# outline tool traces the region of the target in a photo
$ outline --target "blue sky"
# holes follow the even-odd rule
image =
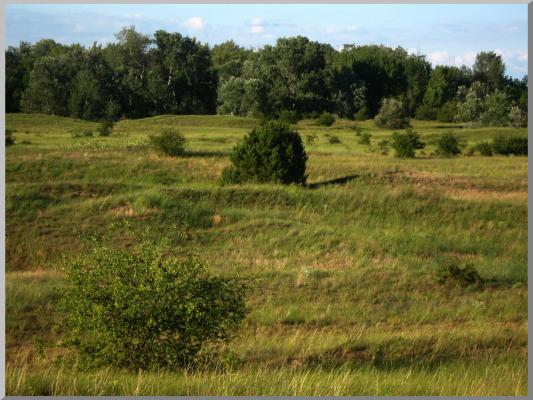
[[[424,54],[433,65],[439,64],[472,65],[478,51],[493,50],[501,54],[506,64],[508,75],[520,77],[527,73],[527,4],[419,4],[389,5],[339,4],[334,5],[300,4],[241,4],[225,5],[203,4],[162,4],[156,5],[130,4],[94,4],[74,5],[18,4],[6,6],[6,37],[8,45],[17,45],[21,40],[33,42],[46,37],[62,43],[79,43],[90,46],[93,42],[106,43],[114,40],[113,34],[125,25],[135,25],[140,32],[151,34],[158,29],[176,31],[212,45],[231,39],[246,47],[259,47],[266,44],[274,44],[278,37],[301,35],[339,47],[346,43],[361,44],[382,44],[393,47],[401,46],[410,52]]]

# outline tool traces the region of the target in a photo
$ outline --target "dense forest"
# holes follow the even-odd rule
[[[247,49],[228,41],[212,47],[180,34],[157,30],[152,37],[137,32],[134,27],[125,27],[115,35],[116,41],[105,46],[95,43],[88,49],[78,44],[64,45],[47,38],[34,44],[23,42],[6,50],[6,111],[51,114],[93,120],[147,117],[160,114],[224,114],[275,117],[288,110],[299,118],[316,116],[324,110],[349,119],[372,119],[378,112],[385,97],[400,100],[406,116],[444,121],[475,122],[486,125],[525,125],[527,112],[527,76],[517,80],[506,75],[502,57],[493,52],[479,52],[473,67],[437,66],[433,68],[423,55],[414,55],[399,47],[395,49],[374,45],[346,45],[340,50],[304,37],[280,38],[274,46],[267,45],[258,50]]]

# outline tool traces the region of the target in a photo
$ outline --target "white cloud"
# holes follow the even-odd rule
[[[428,61],[432,64],[434,65],[439,64],[444,64],[448,63],[450,59],[449,54],[448,52],[444,51],[435,51],[437,52],[430,53],[427,57]]]
[[[461,66],[463,65],[470,66],[474,64],[476,57],[477,53],[475,52],[468,52],[461,55],[454,57],[454,61],[453,64],[457,66]]]
[[[188,29],[193,30],[201,30],[203,29],[205,25],[203,19],[200,17],[191,17],[184,22],[184,24]]]
[[[264,28],[263,21],[259,18],[255,17],[257,18],[253,18],[250,22],[250,32],[256,34],[263,33],[265,29]]]

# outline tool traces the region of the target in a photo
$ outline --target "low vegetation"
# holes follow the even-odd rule
[[[6,148],[6,390],[8,395],[405,395],[503,396],[528,394],[528,205],[528,157],[495,153],[489,158],[477,152],[449,157],[437,155],[436,139],[449,130],[459,134],[467,150],[501,136],[527,138],[527,128],[474,126],[463,131],[464,123],[409,121],[425,149],[415,150],[416,158],[397,158],[392,146],[394,130],[376,127],[373,120],[357,121],[359,131],[371,134],[371,146],[358,143],[353,119],[338,118],[332,127],[317,126],[315,120],[305,119],[281,130],[291,138],[295,130],[305,141],[305,185],[249,181],[228,185],[219,184],[224,170],[235,166],[230,159],[234,147],[269,141],[247,139],[254,130],[259,137],[267,126],[250,117],[202,115],[162,115],[144,119],[124,119],[116,122],[111,136],[99,137],[97,122],[48,115],[8,114],[5,122],[16,144]],[[116,311],[117,330],[131,329],[123,344],[89,353],[83,352],[112,330],[100,328],[107,317],[90,326],[85,319],[79,341],[67,342],[76,338],[76,310],[85,310],[82,295],[61,308],[65,292],[73,294],[87,287],[94,304],[98,292],[112,299],[96,311]],[[151,335],[153,325],[171,331],[179,325],[168,315],[178,315],[191,320],[190,342],[196,343],[196,328],[215,334],[221,327],[224,339],[209,341],[186,361],[164,346],[170,335]],[[167,129],[178,130],[187,139],[187,157],[161,157],[152,150],[148,138]],[[194,288],[213,283],[212,297],[177,298],[177,286]],[[201,317],[202,304],[214,301],[219,314]],[[153,356],[135,354],[142,335]],[[72,132],[94,131],[94,137],[72,138]],[[138,243],[147,243],[151,262],[141,261],[145,250]],[[172,280],[174,268],[191,273]],[[233,296],[213,282],[231,285]],[[139,295],[146,307],[140,310],[134,297]],[[101,246],[83,238],[103,238]],[[330,145],[328,136],[336,136],[341,143]],[[131,362],[117,354],[127,349]],[[96,286],[97,271],[106,276]],[[79,315],[108,317],[91,311]]]
[[[184,155],[185,151],[186,143],[186,139],[178,130],[172,129],[164,129],[160,134],[150,136],[150,142],[152,145],[159,153],[164,155],[176,157]]]

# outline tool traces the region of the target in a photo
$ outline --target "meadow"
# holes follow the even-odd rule
[[[98,137],[96,123],[48,115],[6,114],[6,128],[13,131],[14,144],[6,149],[6,393],[12,395],[527,395],[527,197],[527,157],[464,155],[453,158],[436,157],[432,143],[441,132],[452,129],[470,145],[502,134],[527,136],[527,128],[466,128],[450,123],[412,121],[413,127],[429,145],[413,159],[400,159],[378,152],[377,143],[393,133],[376,127],[372,121],[337,120],[331,127],[319,127],[310,119],[297,123],[308,154],[308,183],[306,187],[266,184],[220,185],[218,181],[233,146],[259,122],[245,117],[205,116],[163,116],[118,122],[110,137]],[[223,370],[136,372],[106,368],[85,370],[69,364],[68,351],[58,346],[63,334],[56,324],[63,277],[55,267],[64,259],[91,250],[83,235],[102,235],[113,248],[129,248],[141,239],[176,238],[177,231],[185,231],[188,246],[195,249],[216,274],[238,274],[249,279],[247,304],[250,311],[237,337],[228,345],[236,357],[232,366]],[[147,138],[165,128],[178,128],[188,140],[187,155],[177,158],[159,155],[148,145]],[[449,263],[472,265],[484,280],[478,287],[439,282],[439,271]],[[371,147],[358,143],[357,131],[371,134]],[[95,132],[93,138],[82,135],[87,129]],[[307,138],[316,134],[313,144]]]

